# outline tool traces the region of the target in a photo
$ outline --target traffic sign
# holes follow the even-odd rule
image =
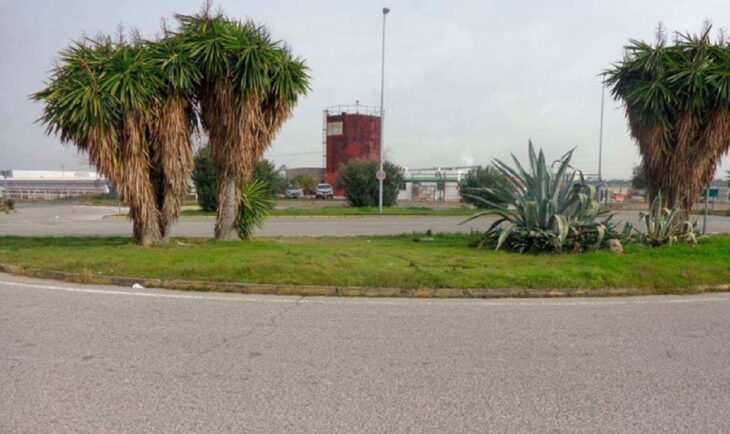
[[[376,179],[378,179],[380,181],[384,180],[386,178],[386,174],[384,170],[381,169],[376,172]]]

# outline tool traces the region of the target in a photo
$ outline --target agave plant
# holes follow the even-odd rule
[[[275,200],[271,196],[267,184],[263,181],[254,179],[249,181],[241,183],[239,187],[241,192],[240,197],[240,205],[236,220],[236,227],[238,234],[241,239],[248,240],[252,238],[254,230],[261,227],[268,216]]]
[[[513,154],[514,168],[498,160],[493,161],[506,180],[505,186],[497,184],[488,190],[494,196],[499,198],[498,204],[478,196],[470,196],[489,208],[476,213],[463,223],[485,216],[493,215],[499,217],[488,229],[480,244],[521,252],[545,252],[584,251],[602,247],[609,239],[620,237],[611,221],[612,216],[596,199],[596,190],[594,186],[585,183],[582,173],[570,167],[573,149],[552,164],[548,164],[542,150],[537,153],[529,141],[529,165],[526,170]]]
[[[664,206],[663,198],[660,191],[655,197],[651,204],[649,212],[640,212],[640,220],[644,225],[644,232],[636,231],[639,241],[649,246],[654,247],[679,243],[696,244],[699,237],[696,222],[683,219],[677,208],[668,208]]]

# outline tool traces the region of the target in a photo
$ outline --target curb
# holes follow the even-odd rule
[[[75,273],[22,267],[0,263],[0,272],[16,275],[75,283],[130,287],[136,284],[152,288],[209,292],[302,296],[377,297],[422,298],[542,298],[565,297],[600,297],[658,295],[684,295],[717,292],[730,292],[730,284],[702,285],[684,288],[666,289],[638,288],[608,288],[588,289],[574,288],[552,289],[521,289],[499,288],[490,289],[468,288],[405,288],[383,287],[333,286],[230,282],[222,282],[187,280],[166,280],[162,279],[96,275],[91,273]]]

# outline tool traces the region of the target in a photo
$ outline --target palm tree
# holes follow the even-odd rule
[[[193,169],[193,152],[191,138],[197,124],[197,116],[194,100],[194,91],[201,78],[201,73],[182,44],[182,38],[163,27],[163,38],[147,43],[151,59],[157,66],[165,82],[163,99],[157,107],[152,121],[151,136],[152,166],[157,189],[157,207],[159,211],[159,226],[162,239],[167,240],[170,234],[170,226],[178,217],[187,192],[187,181],[190,177]]]
[[[178,217],[193,166],[190,136],[200,121],[208,135],[218,175],[218,218],[216,224],[216,237],[223,240],[235,237],[241,182],[249,180],[256,163],[290,113],[300,95],[306,92],[308,79],[304,63],[292,56],[288,48],[279,42],[273,42],[264,27],[232,20],[205,11],[198,15],[177,17],[181,27],[175,33],[163,27],[162,38],[147,42],[135,34],[130,43],[121,37],[116,41],[104,36],[94,39],[84,39],[63,50],[46,88],[31,97],[45,102],[42,118],[49,134],[57,134],[63,142],[72,143],[89,156],[90,163],[115,185],[123,201],[129,205],[135,236],[139,244],[146,245],[169,236],[171,223]]]
[[[218,179],[217,183],[218,211],[215,233],[217,239],[232,239],[237,237],[235,223],[240,203],[240,183],[250,179],[256,162],[271,142],[275,134],[289,115],[299,96],[306,91],[308,79],[306,68],[301,60],[293,59],[288,49],[280,43],[272,41],[266,29],[251,22],[232,21],[220,14],[213,15],[206,9],[202,14],[190,16],[179,15],[180,32],[185,38],[185,45],[204,74],[197,92],[200,103],[202,126],[208,133],[212,157],[216,164]]]
[[[148,245],[169,234],[169,226],[178,215],[186,190],[187,179],[192,169],[192,149],[189,136],[195,123],[189,93],[198,77],[193,64],[188,61],[173,38],[150,42],[137,38],[129,43],[121,37],[115,42],[109,37],[100,37],[94,40],[86,39],[61,52],[60,62],[53,72],[48,87],[32,96],[46,102],[41,120],[47,126],[47,133],[57,133],[63,142],[71,142],[89,155],[90,163],[114,184],[124,202],[129,205],[134,235],[139,244]]]
[[[632,40],[626,47],[625,57],[606,72],[606,83],[611,86],[614,97],[623,101],[631,133],[639,146],[646,175],[650,200],[661,191],[671,207],[680,206],[687,211],[699,199],[702,189],[713,177],[720,159],[730,149],[730,44],[721,37],[715,44],[710,38],[711,27],[707,24],[700,35],[678,34],[672,44],[667,43],[665,34],[660,26],[655,44]]]
[[[141,44],[123,41],[113,42],[109,36],[75,42],[70,48],[62,50],[59,63],[52,73],[51,80],[45,89],[31,96],[46,103],[41,120],[47,127],[47,133],[57,133],[63,142],[73,142],[82,152],[87,152],[92,165],[115,185],[123,201],[129,205],[135,238],[141,245],[148,245],[159,238],[159,213],[155,205],[155,191],[150,177],[147,129],[147,125],[152,114],[151,107],[158,103],[158,89],[161,83]]]

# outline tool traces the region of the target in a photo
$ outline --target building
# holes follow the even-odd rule
[[[109,183],[96,172],[80,171],[19,170],[5,170],[0,172],[0,197],[39,199],[53,199],[63,197],[90,194],[104,194],[110,192]]]
[[[458,202],[461,200],[458,187],[460,180],[471,170],[479,166],[461,166],[459,167],[438,167],[418,169],[406,169],[404,175],[404,182],[401,186],[399,191],[398,200],[406,201],[429,202]]]
[[[379,160],[381,145],[381,119],[379,110],[373,107],[368,107],[357,104],[353,106],[336,106],[324,110],[323,121],[323,157],[325,169],[325,181],[336,187],[337,173],[342,166],[352,159]],[[340,195],[344,193],[341,189],[335,188],[335,193]]]

